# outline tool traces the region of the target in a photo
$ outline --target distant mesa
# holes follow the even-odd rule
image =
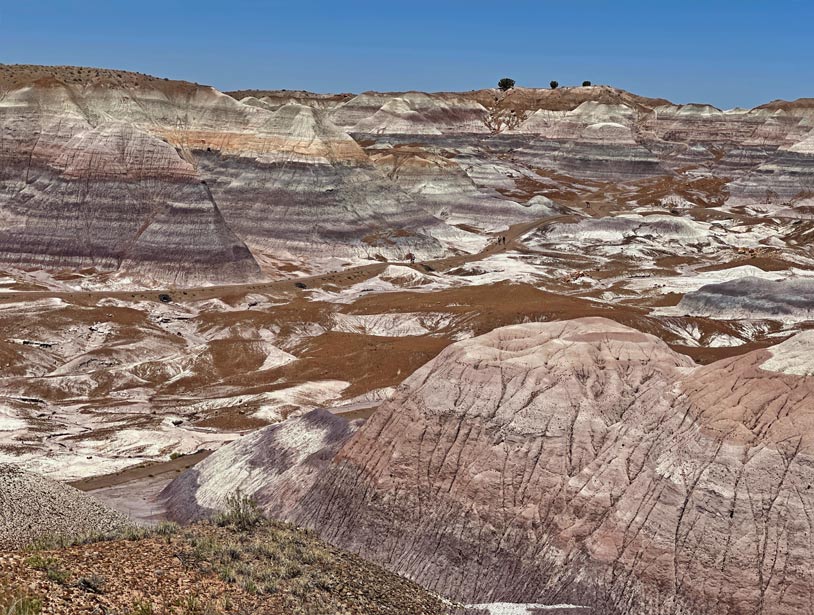
[[[810,100],[776,101],[755,109],[722,111],[708,105],[675,105],[664,99],[643,97],[608,86],[522,88],[507,76],[493,88],[458,93],[386,92],[319,94],[302,91],[243,90],[226,95],[211,87],[130,72],[94,68],[2,65],[0,69],[0,123],[4,136],[0,148],[0,262],[12,267],[53,270],[87,268],[144,284],[218,284],[280,277],[287,272],[317,273],[332,270],[338,262],[397,261],[409,252],[422,261],[483,248],[486,234],[542,216],[531,199],[541,193],[565,201],[588,196],[604,181],[634,189],[630,182],[674,181],[690,168],[713,176],[716,206],[771,209],[786,215],[809,202],[814,174]]]

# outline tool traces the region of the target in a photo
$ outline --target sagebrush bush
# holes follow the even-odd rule
[[[129,611],[128,615],[154,615],[154,608],[151,602],[145,601],[140,600],[133,604]]]
[[[20,593],[6,594],[2,588],[0,588],[0,615],[40,615],[42,608],[42,600],[38,598],[25,593]]]
[[[48,579],[53,582],[61,584],[65,584],[69,577],[69,573],[62,567],[62,562],[58,557],[48,556],[37,554],[28,558],[27,562],[30,567],[39,571],[45,572]]]
[[[214,521],[218,526],[225,527],[231,527],[239,531],[248,531],[260,525],[265,519],[264,515],[252,497],[243,495],[240,491],[227,496],[224,511],[215,516]]]

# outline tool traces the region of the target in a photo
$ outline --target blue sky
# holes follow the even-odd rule
[[[357,92],[367,90],[464,90],[493,86],[501,76],[512,76],[519,85],[544,86],[554,78],[564,85],[581,83],[585,79],[614,85],[645,95],[666,97],[677,102],[707,102],[721,107],[752,106],[772,99],[814,96],[814,2],[730,0],[613,1],[575,0],[433,0],[248,1],[98,0],[70,1],[0,0],[0,63],[72,64],[127,69],[214,85],[223,90],[247,88],[304,89],[326,92]]]

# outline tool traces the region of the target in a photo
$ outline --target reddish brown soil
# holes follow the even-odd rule
[[[650,108],[661,105],[670,104],[667,100],[639,96],[607,86],[579,87],[571,87],[563,86],[555,90],[549,89],[516,87],[504,93],[496,89],[488,89],[473,91],[464,95],[473,99],[488,108],[510,109],[520,112],[540,109],[557,110],[572,110],[589,100],[605,104],[626,104],[636,108]]]
[[[210,455],[212,451],[206,450],[179,457],[173,460],[141,465],[110,474],[86,478],[68,483],[81,491],[92,491],[128,482],[176,472],[190,468]]]
[[[65,85],[77,85],[81,87],[111,87],[126,88],[149,87],[168,92],[180,93],[193,91],[200,86],[186,81],[172,80],[135,72],[100,68],[69,66],[11,65],[0,64],[0,91],[18,89],[35,83],[41,87]]]
[[[16,552],[0,553],[0,608],[5,614],[7,605],[22,595],[40,601],[40,610],[8,611],[54,615],[75,615],[93,613],[152,613],[166,615],[276,615],[329,613],[442,615],[450,610],[422,588],[356,556],[321,542],[312,534],[284,524],[271,523],[245,532],[205,525],[193,526],[178,533],[136,539],[102,542],[36,553]]]
[[[749,342],[740,346],[724,347],[692,347],[674,344],[670,345],[673,350],[689,356],[698,363],[706,365],[722,359],[742,355],[752,351],[773,346],[789,338],[772,338]]]
[[[793,101],[779,100],[781,99],[775,100],[757,107],[757,109],[782,110],[793,110],[814,109],[814,98],[799,98]]]

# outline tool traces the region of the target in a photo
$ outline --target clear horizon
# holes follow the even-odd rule
[[[724,108],[756,106],[778,98],[788,100],[814,96],[814,48],[809,41],[814,5],[790,0],[773,4],[728,0],[713,2],[688,1],[679,6],[633,1],[611,3],[592,0],[575,3],[514,0],[498,5],[477,0],[416,0],[410,4],[388,6],[372,2],[264,2],[237,0],[229,3],[149,0],[121,6],[99,1],[35,1],[0,7],[0,63],[78,65],[128,70],[208,84],[221,90],[266,89],[308,90],[318,92],[405,91],[461,91],[491,87],[504,75],[515,79],[518,86],[545,87],[552,79],[567,87],[586,80],[680,103],[705,103]]]

